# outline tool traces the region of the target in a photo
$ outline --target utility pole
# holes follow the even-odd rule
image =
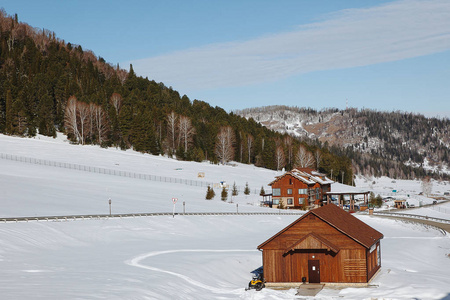
[[[110,197],[108,203],[109,201],[109,213],[111,217],[112,213],[111,207],[112,201]]]

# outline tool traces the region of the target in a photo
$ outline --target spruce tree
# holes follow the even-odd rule
[[[209,186],[207,187],[206,200],[210,200],[214,198],[215,194],[214,189]]]
[[[221,194],[221,199],[222,201],[226,201],[228,197],[228,192],[225,186],[223,186]]]
[[[250,189],[248,185],[248,182],[246,182],[246,187],[245,185],[244,193],[245,195],[249,195],[250,193]]]
[[[260,196],[262,196],[266,193],[265,192],[263,185],[262,187],[261,185]]]
[[[235,182],[234,182],[232,190],[232,196],[237,196],[238,194],[238,190]]]

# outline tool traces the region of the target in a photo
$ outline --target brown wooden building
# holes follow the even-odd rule
[[[260,245],[257,249],[262,250],[263,260],[264,277],[267,283],[301,283],[303,278],[310,283],[367,283],[381,267],[380,244],[383,235],[357,218],[333,204],[328,204],[310,211]]]
[[[327,201],[326,193],[331,190],[331,184],[334,182],[321,173],[309,168],[301,168],[297,169],[294,169],[278,177],[268,185],[272,187],[272,207],[277,208],[281,203],[286,208],[307,208],[321,205]]]

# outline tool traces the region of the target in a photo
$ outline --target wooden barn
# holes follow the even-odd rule
[[[380,240],[384,237],[381,233],[332,203],[310,211],[260,245],[257,249],[262,250],[264,277],[267,283],[302,283],[302,279],[310,283],[367,283],[381,267]]]

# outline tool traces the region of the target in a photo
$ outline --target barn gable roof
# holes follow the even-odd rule
[[[335,245],[326,239],[319,235],[314,233],[309,233],[286,249],[285,252],[286,253],[290,251],[298,250],[303,249],[323,249],[337,253],[340,251],[340,248]]]
[[[277,237],[302,220],[309,215],[313,214],[330,225],[368,249],[378,241],[383,238],[383,234],[368,225],[332,203],[318,208],[311,210],[276,234],[260,245],[256,248],[260,249]]]

